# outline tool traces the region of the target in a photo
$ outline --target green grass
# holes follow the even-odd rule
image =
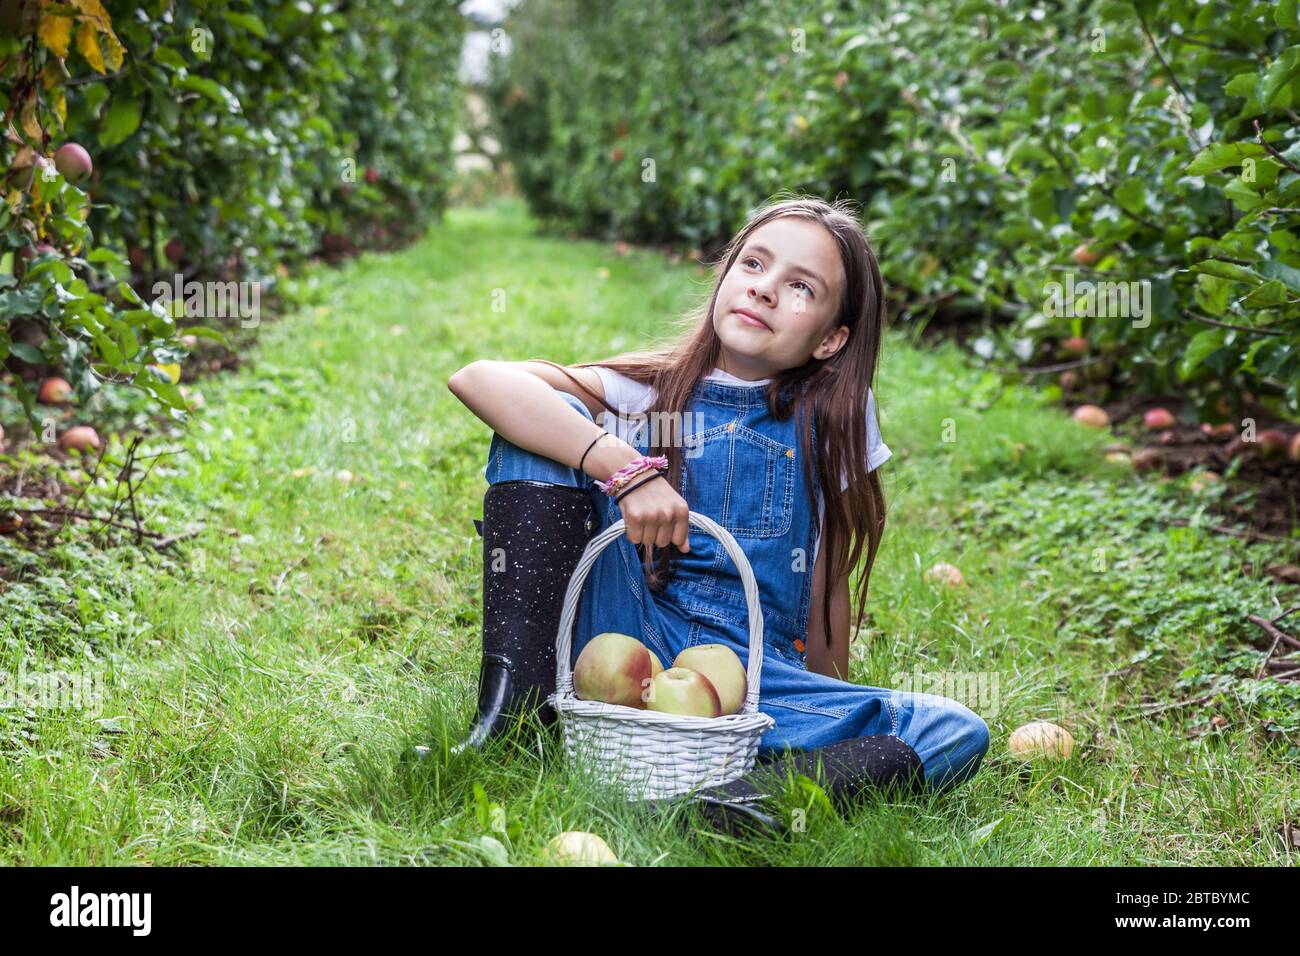
[[[1300,696],[1275,681],[1255,682],[1250,612],[1274,617],[1293,595],[1262,572],[1290,552],[1171,524],[1177,518],[1200,520],[1214,494],[1136,477],[1101,461],[1107,436],[1084,431],[1032,390],[1010,389],[966,366],[955,347],[916,351],[898,331],[887,338],[877,392],[883,433],[896,455],[882,470],[891,511],[852,665],[853,680],[885,687],[917,670],[977,680],[993,743],[978,777],[949,795],[867,805],[844,820],[811,813],[807,829],[787,839],[740,841],[651,818],[604,789],[573,778],[536,742],[414,763],[400,759],[411,743],[457,740],[472,716],[478,662],[480,555],[471,519],[480,514],[488,430],[445,389],[446,377],[473,358],[590,360],[643,345],[706,289],[703,272],[639,250],[621,259],[605,244],[541,238],[517,204],[454,211],[415,248],[318,273],[318,305],[268,327],[248,368],[203,384],[207,405],[149,499],[154,513],[207,526],[175,562],[65,545],[35,560],[6,550],[5,563],[29,562],[1,593],[0,654],[9,671],[63,669],[104,675],[99,711],[27,706],[0,711],[0,862],[31,864],[315,864],[539,862],[544,844],[562,829],[594,830],[633,865],[786,864],[1044,865],[1286,864],[1278,832],[1300,780]],[[1040,717],[1065,724],[1079,741],[1071,762],[1023,768],[1005,752],[1010,730]],[[960,566],[970,586],[957,592],[927,583],[922,572],[940,559]],[[1139,707],[1209,696],[1208,703],[1143,714]]]

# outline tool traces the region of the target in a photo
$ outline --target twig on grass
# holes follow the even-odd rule
[[[174,535],[162,539],[153,543],[155,550],[162,550],[180,541],[196,536],[204,530],[200,528]]]
[[[322,535],[315,542],[310,552],[306,553],[294,561],[287,567],[282,572],[276,579],[274,587],[274,591],[277,595],[282,588],[285,579],[291,572],[302,564],[313,554],[318,550],[322,543],[326,540],[327,536]]]
[[[984,366],[985,368],[1006,374],[1019,374],[1034,375],[1051,373],[1083,367],[1104,360],[1107,356],[1099,355],[1083,359],[1044,366],[1032,367],[1016,367],[1012,368],[997,366]]]
[[[162,533],[137,527],[129,523],[115,520],[110,516],[105,516],[70,508],[56,507],[15,509],[16,514],[47,514],[90,521],[96,521],[105,526],[111,526],[130,531],[136,531],[142,535],[154,538],[163,538]],[[65,520],[60,526],[59,531],[67,524]],[[58,535],[56,531],[52,537]]]
[[[1139,705],[1138,709],[1133,712],[1119,716],[1117,720],[1125,720],[1141,716],[1151,716],[1168,710],[1180,708],[1208,702],[1214,698],[1214,693],[1193,699],[1155,705]]]
[[[1211,531],[1243,539],[1296,545],[1300,543],[1297,539],[1286,538],[1267,534],[1248,529],[1244,531],[1227,527],[1210,525],[1197,525],[1199,529]],[[1190,521],[1186,519],[1171,519],[1170,523],[1177,526],[1190,527]]]
[[[1260,627],[1270,636],[1275,638],[1275,646],[1278,641],[1300,650],[1300,641],[1284,633],[1277,628],[1274,623],[1254,614],[1249,614],[1248,620]]]

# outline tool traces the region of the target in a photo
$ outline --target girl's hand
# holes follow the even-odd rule
[[[626,527],[626,534],[633,543],[663,548],[672,542],[681,552],[689,552],[689,505],[661,473],[656,479],[639,476],[632,481],[638,485],[618,502]]]

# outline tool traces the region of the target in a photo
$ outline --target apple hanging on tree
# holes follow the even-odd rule
[[[1075,248],[1071,255],[1072,260],[1077,264],[1083,266],[1092,266],[1099,262],[1102,257],[1101,253],[1091,248],[1086,241]]]
[[[69,142],[60,147],[56,152],[54,158],[55,166],[65,179],[72,183],[79,183],[86,179],[93,171],[93,165],[90,155],[79,143]]]
[[[72,387],[66,380],[60,377],[50,377],[43,382],[38,393],[38,398],[41,403],[50,405],[61,404],[67,401],[72,392]]]

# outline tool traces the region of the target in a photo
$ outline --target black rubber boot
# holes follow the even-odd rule
[[[756,832],[765,835],[782,835],[789,831],[788,822],[778,818],[777,798],[789,773],[802,774],[819,784],[837,810],[849,809],[867,795],[878,792],[919,793],[925,786],[923,764],[911,746],[895,735],[876,735],[854,738],[831,745],[798,752],[764,762],[742,778],[683,797],[647,802],[659,808],[685,799],[694,802],[711,826],[735,836]]]
[[[477,717],[467,736],[452,752],[481,747],[521,717],[534,713],[545,727],[553,724],[557,715],[544,699],[555,691],[555,643],[564,597],[572,574],[599,523],[587,488],[522,480],[491,484],[484,497],[484,516],[479,527],[483,539],[482,644]]]

